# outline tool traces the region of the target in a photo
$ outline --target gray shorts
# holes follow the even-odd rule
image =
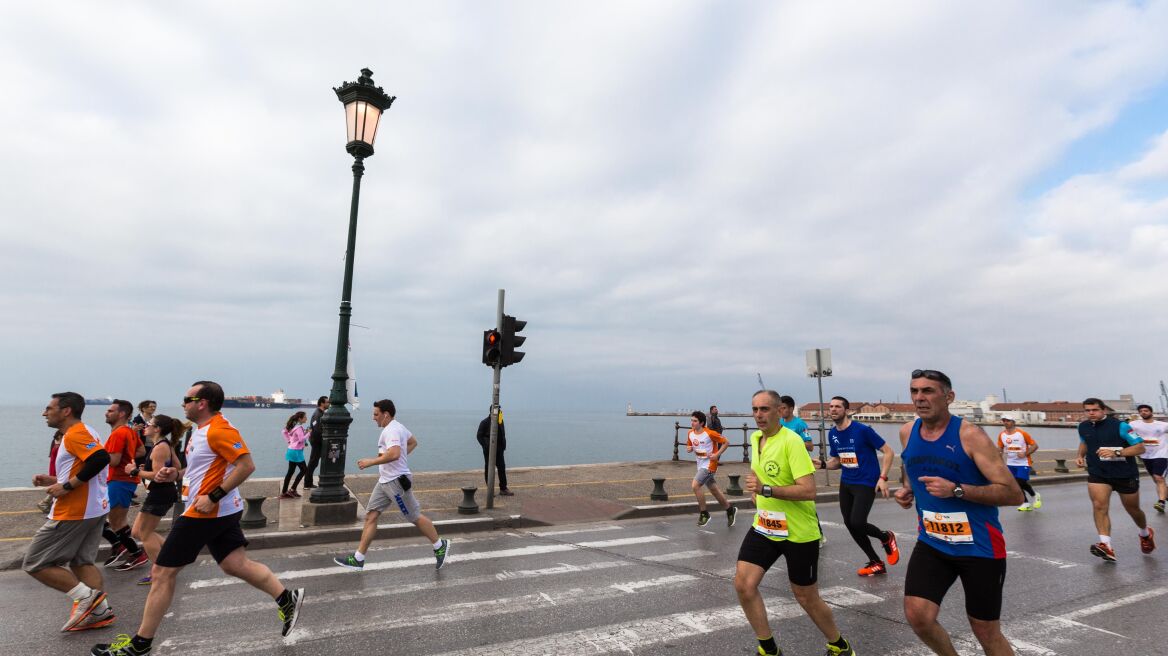
[[[95,564],[96,556],[102,537],[102,531],[106,515],[82,520],[49,520],[37,531],[30,545],[23,562],[22,569],[27,572],[35,572],[54,566],[79,566]]]
[[[389,482],[378,482],[372,492],[367,507],[367,511],[383,512],[391,506],[395,506],[409,522],[416,522],[421,516],[420,506],[412,492],[404,490],[396,479]]]
[[[716,485],[715,474],[705,469],[698,469],[694,479],[698,486],[706,486],[708,487]]]

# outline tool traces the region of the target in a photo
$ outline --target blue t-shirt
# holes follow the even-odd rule
[[[804,442],[808,442],[812,440],[807,431],[808,427],[807,425],[800,417],[792,417],[790,421],[779,419],[782,426],[798,434]]]
[[[841,483],[874,487],[880,476],[881,467],[877,454],[886,442],[869,426],[853,420],[843,432],[834,427],[829,430],[829,456],[840,458],[841,470]]]

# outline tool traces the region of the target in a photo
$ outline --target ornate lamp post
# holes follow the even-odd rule
[[[355,515],[356,502],[343,485],[348,431],[352,418],[345,406],[352,283],[360,184],[364,169],[363,160],[374,153],[374,143],[381,115],[395,99],[373,83],[371,70],[365,68],[356,82],[346,82],[334,90],[345,109],[347,132],[346,150],[353,156],[353,185],[342,296],[339,313],[340,319],[333,383],[330,395],[330,407],[322,418],[322,442],[323,454],[318,486],[313,491],[304,507],[304,518],[312,523],[340,523],[350,521]],[[323,507],[312,508],[311,504],[341,504],[354,507],[350,513],[338,507],[336,512],[325,512]]]

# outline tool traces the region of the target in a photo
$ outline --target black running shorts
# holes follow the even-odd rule
[[[242,511],[234,514],[222,517],[205,519],[180,516],[173,524],[155,562],[158,566],[174,568],[186,566],[194,562],[205,545],[216,562],[220,562],[237,549],[249,545],[239,525]]]
[[[984,621],[995,621],[1000,619],[1004,582],[1006,571],[1006,559],[959,556],[951,556],[918,541],[911,555],[905,577],[905,596],[921,597],[940,605],[952,584],[960,577],[966,600],[966,612],[969,617]]]
[[[807,586],[814,585],[817,581],[817,571],[819,551],[819,540],[813,540],[809,542],[798,543],[787,540],[776,541],[763,536],[750,528],[742,542],[737,560],[755,564],[767,572],[780,556],[785,556],[789,580],[793,585]]]
[[[1095,476],[1089,474],[1088,479],[1088,483],[1103,484],[1108,485],[1116,492],[1120,494],[1131,494],[1138,493],[1140,485],[1139,477],[1125,478],[1108,478]]]

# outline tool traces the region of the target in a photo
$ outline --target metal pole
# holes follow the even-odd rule
[[[824,418],[824,409],[822,383],[823,373],[820,349],[816,349],[816,375],[818,386],[819,405],[820,443],[820,459],[821,463],[825,463],[826,444],[826,432]],[[830,486],[830,476],[825,466],[823,468],[825,479],[825,485]]]
[[[308,500],[313,503],[345,502],[351,497],[344,483],[344,475],[348,433],[352,418],[345,405],[347,398],[346,384],[348,376],[347,365],[356,234],[361,180],[364,170],[363,157],[355,156],[352,170],[354,175],[342,295],[339,312],[340,319],[334,371],[332,375],[333,385],[330,392],[330,406],[322,418],[322,448],[323,452],[318,487],[314,488]]]
[[[493,509],[494,494],[496,473],[495,466],[497,454],[498,420],[500,394],[501,362],[496,362],[493,371],[492,402],[490,416],[490,435],[489,452],[487,466],[487,486],[486,509]],[[499,288],[498,293],[496,331],[501,333],[505,290]]]

